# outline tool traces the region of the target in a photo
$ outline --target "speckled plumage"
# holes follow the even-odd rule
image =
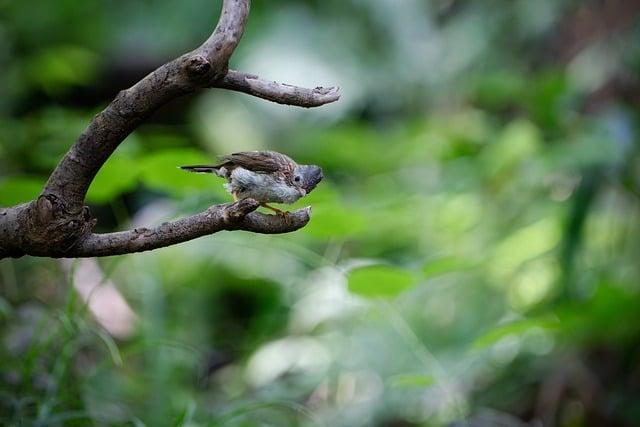
[[[230,174],[229,182],[224,185],[229,193],[235,193],[239,199],[252,198],[260,202],[269,203],[283,203],[290,204],[296,201],[305,194],[298,189],[287,183],[282,174],[254,172],[241,167],[237,167]]]
[[[194,172],[213,173],[229,181],[224,185],[228,191],[239,199],[250,198],[254,199],[261,203],[282,203],[291,204],[311,191],[323,177],[321,168],[314,165],[299,165],[289,157],[283,154],[271,151],[237,152],[222,157],[217,165],[204,165],[182,166],[181,168]]]

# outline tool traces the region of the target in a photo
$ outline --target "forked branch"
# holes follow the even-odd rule
[[[52,173],[38,199],[22,205],[0,210],[0,257],[30,255],[60,257],[81,257],[113,255],[149,250],[182,242],[223,230],[245,230],[258,233],[282,233],[297,230],[309,221],[309,209],[298,211],[285,218],[253,212],[258,206],[257,202],[249,200],[211,207],[205,212],[164,224],[153,229],[135,230],[105,234],[94,234],[92,230],[95,223],[85,205],[85,196],[96,174],[122,141],[161,106],[178,97],[192,93],[201,88],[222,88],[241,92],[279,103],[304,107],[314,107],[335,101],[341,96],[337,88],[322,88],[308,89],[267,81],[255,76],[228,69],[229,60],[243,34],[250,8],[250,0],[224,0],[219,21],[211,36],[198,48],[159,67],[130,88],[122,91],[103,111],[96,115]]]

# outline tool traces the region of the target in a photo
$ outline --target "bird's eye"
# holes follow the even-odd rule
[[[301,177],[299,176],[295,176],[294,179],[295,182],[298,183],[301,181]]]

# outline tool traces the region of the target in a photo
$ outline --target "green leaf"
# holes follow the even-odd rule
[[[391,266],[383,265],[373,265],[352,270],[349,274],[348,283],[348,287],[351,292],[366,297],[394,297],[413,286],[417,281],[413,273],[403,269]]]
[[[473,266],[473,265],[470,261],[455,257],[442,257],[426,263],[423,268],[423,273],[426,278],[430,278],[453,272],[467,270]]]
[[[387,385],[392,388],[419,388],[428,387],[434,384],[435,380],[432,376],[416,374],[401,374],[392,376],[387,379]]]
[[[156,151],[144,157],[140,162],[141,179],[145,185],[151,188],[164,191],[174,196],[179,197],[206,190],[220,198],[228,197],[223,187],[224,180],[211,174],[198,174],[179,169],[180,165],[199,164],[212,164],[213,160],[198,150],[178,148]]]
[[[41,178],[19,177],[13,177],[0,183],[0,206],[11,206],[26,202],[36,198],[40,193],[47,179]]]
[[[508,324],[499,326],[489,331],[475,340],[472,347],[476,349],[481,349],[486,348],[496,343],[506,336],[513,335],[521,335],[534,328],[539,328],[547,330],[555,330],[559,328],[559,323],[557,320],[536,318],[538,319],[528,319],[516,321]]]
[[[361,215],[357,212],[340,207],[340,205],[331,203],[332,204],[324,204],[312,205],[313,212],[311,221],[304,229],[305,232],[314,237],[322,239],[343,238],[355,235],[363,229],[364,224],[364,220]]]
[[[118,195],[131,190],[135,188],[139,172],[136,162],[128,158],[119,156],[110,158],[100,170],[94,179],[89,189],[86,199],[90,202],[99,204],[108,202]]]
[[[556,247],[560,241],[561,237],[561,231],[560,226],[556,218],[548,217],[515,231],[500,242],[495,248],[491,256],[489,265],[490,272],[496,275],[510,274],[525,262],[540,256],[550,251]]]
[[[484,152],[481,159],[484,163],[484,169],[493,177],[502,177],[506,179],[512,179],[511,172],[513,168],[522,162],[534,158],[539,151],[543,143],[540,129],[530,122],[522,119],[518,119],[513,121],[506,126],[498,137]]]

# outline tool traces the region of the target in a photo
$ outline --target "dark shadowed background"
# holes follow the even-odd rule
[[[230,231],[149,253],[80,261],[27,258],[0,261],[0,424],[15,426],[109,425],[156,426],[634,426],[640,417],[640,3],[629,0],[437,0],[255,0],[245,35],[231,62],[232,67],[301,86],[339,85],[343,92],[340,102],[311,110],[276,105],[238,93],[210,90],[169,104],[126,140],[94,180],[88,199],[101,232],[155,224],[229,200],[217,178],[178,171],[177,165],[206,162],[231,151],[273,149],[324,168],[326,180],[297,206],[313,205],[313,219],[302,231],[277,237]],[[0,205],[9,206],[36,197],[50,172],[90,119],[116,95],[161,64],[199,45],[212,32],[220,1],[0,0]]]

